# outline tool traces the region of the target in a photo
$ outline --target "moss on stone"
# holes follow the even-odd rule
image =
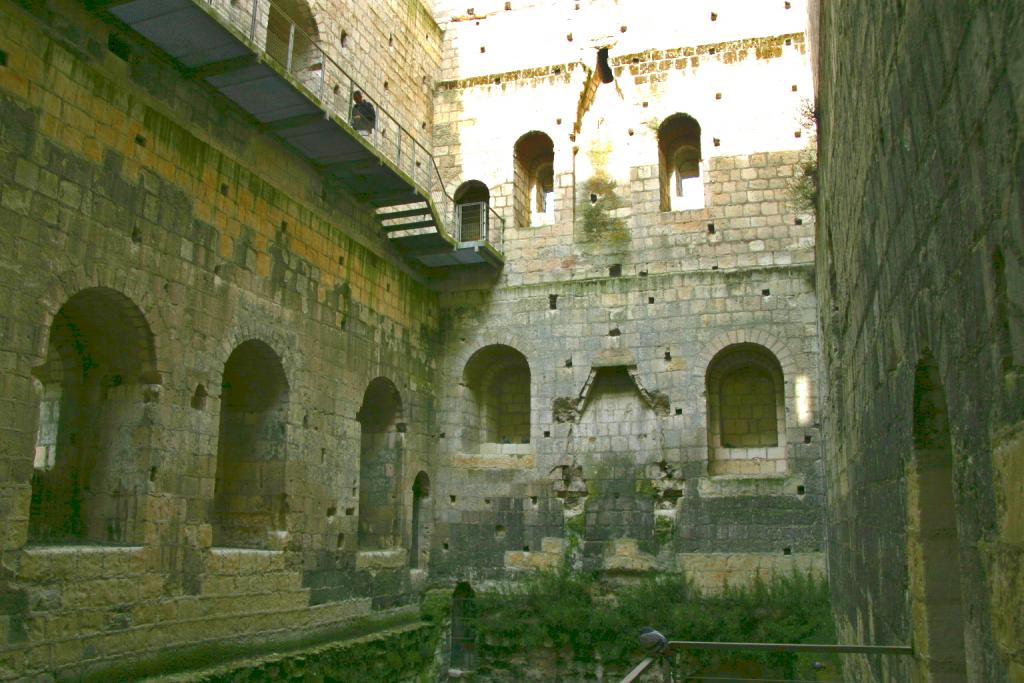
[[[577,208],[579,224],[582,231],[581,237],[588,241],[619,244],[629,241],[629,235],[625,220],[614,215],[614,210],[627,205],[616,192],[617,185],[615,181],[603,175],[595,175],[583,183]],[[597,199],[592,202],[592,197]]]

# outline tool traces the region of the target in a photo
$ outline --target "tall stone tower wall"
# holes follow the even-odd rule
[[[484,185],[507,262],[498,277],[465,272],[441,281],[444,355],[440,378],[440,498],[433,569],[470,578],[565,562],[613,571],[688,569],[707,587],[790,566],[820,567],[823,546],[817,354],[813,265],[813,215],[790,207],[791,186],[814,134],[801,117],[802,104],[813,98],[802,3],[736,3],[719,13],[708,3],[644,2],[639,6],[599,2],[528,5],[481,3],[438,17],[446,33],[435,110],[435,153],[443,177],[454,195],[471,180]],[[474,370],[485,357],[501,378],[526,378],[530,391],[517,394],[528,407],[529,430],[481,436],[491,388]],[[673,154],[682,150],[691,166],[679,197]],[[608,47],[607,82],[602,82],[599,49]]]
[[[1024,239],[1021,191],[1024,54],[1019,37],[1024,18],[1019,2],[987,3],[909,3],[887,7],[820,2],[817,50],[820,181],[817,251],[819,304],[827,394],[825,437],[829,485],[830,575],[840,638],[851,642],[914,643],[915,658],[887,662],[851,657],[846,677],[864,681],[946,680],[1001,681],[1024,679],[1024,582],[1022,432],[1024,345]]]

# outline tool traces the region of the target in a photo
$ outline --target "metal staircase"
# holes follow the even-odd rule
[[[204,81],[254,117],[266,131],[284,141],[323,172],[327,189],[342,188],[376,209],[382,233],[408,262],[430,269],[476,265],[500,270],[504,263],[501,247],[502,219],[490,209],[482,231],[474,228],[463,242],[457,221],[458,207],[447,193],[433,157],[381,103],[328,56],[317,40],[312,19],[292,18],[269,0],[86,0],[92,10],[114,17],[170,56],[189,78]],[[376,122],[370,130],[357,130],[350,115],[352,95],[359,90],[375,110]]]

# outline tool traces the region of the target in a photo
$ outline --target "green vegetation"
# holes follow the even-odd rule
[[[792,177],[787,186],[788,204],[790,209],[797,212],[810,213],[815,212],[817,208],[818,186],[817,131],[817,113],[813,102],[805,99],[801,108],[801,128],[808,132],[809,144],[802,150]]]
[[[728,588],[718,595],[702,594],[681,574],[646,578],[636,583],[611,587],[591,574],[563,571],[537,572],[525,580],[497,592],[477,595],[480,618],[476,624],[479,671],[486,676],[486,669],[503,670],[509,662],[537,660],[536,653],[542,649],[556,653],[562,661],[583,664],[601,662],[604,667],[627,670],[644,657],[637,640],[641,627],[652,626],[673,640],[834,643],[835,639],[826,584],[821,580],[797,572],[740,588]],[[790,653],[692,652],[675,656],[673,666],[681,676],[710,671],[761,671],[775,676],[813,678],[812,661],[823,657]],[[834,673],[838,668],[832,661],[825,671]]]
[[[615,210],[626,206],[626,202],[617,194],[617,183],[602,173],[598,173],[584,182],[577,206],[577,214],[583,229],[582,237],[588,240],[600,241],[613,244],[629,242],[629,234],[625,220],[614,215]]]

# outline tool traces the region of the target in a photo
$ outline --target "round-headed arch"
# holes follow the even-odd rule
[[[666,118],[660,125],[657,132],[659,155],[661,202],[661,210],[666,211],[676,208],[698,208],[703,205],[703,190],[699,184],[691,186],[687,181],[700,178],[701,146],[701,126],[694,117],[684,113],[676,113]]]
[[[516,224],[522,226],[537,224],[541,216],[550,215],[553,209],[552,201],[554,189],[553,167],[554,159],[553,142],[547,134],[539,131],[531,131],[520,137],[515,144],[513,157],[514,165],[514,185],[513,202]]]
[[[713,474],[780,474],[785,472],[785,408],[783,371],[778,359],[766,347],[753,343],[736,343],[721,349],[709,363],[705,378],[707,402],[709,457],[709,471]]]
[[[463,410],[463,446],[468,449],[474,448],[483,443],[528,443],[530,439],[530,411],[531,377],[529,364],[525,356],[515,348],[502,344],[493,344],[477,350],[468,360],[463,371],[463,383],[467,390],[464,397]]]
[[[357,414],[357,419],[360,423],[364,431],[374,433],[387,431],[402,421],[402,400],[398,389],[390,379],[382,376],[374,379],[369,383],[364,393],[362,404]]]
[[[59,543],[67,542],[132,543],[140,540],[142,527],[134,504],[124,505],[125,497],[147,489],[150,454],[148,445],[130,446],[125,435],[134,435],[142,445],[150,442],[142,433],[150,430],[145,385],[159,383],[154,336],[145,315],[131,299],[115,289],[101,286],[85,288],[70,296],[51,318],[45,361],[32,371],[41,388],[40,422],[34,449],[29,512],[29,538],[34,542]]]
[[[285,528],[288,507],[285,488],[289,383],[280,357],[266,342],[251,338],[236,346],[225,363],[222,381],[217,466],[214,492],[213,537],[215,546],[266,548],[272,533]]]
[[[115,375],[126,383],[158,383],[156,353],[153,333],[143,313],[133,301],[119,291],[105,287],[92,287],[78,292],[69,298],[54,317],[50,330],[50,347],[57,351],[65,367],[78,366],[85,377],[100,372],[108,376]]]

